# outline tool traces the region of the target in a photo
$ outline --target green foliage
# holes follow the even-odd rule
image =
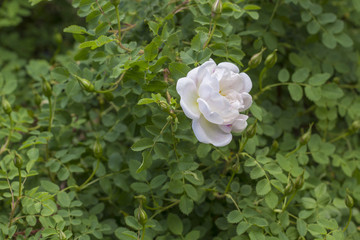
[[[357,0],[332,1],[290,0],[260,1],[222,0],[222,8],[211,9],[217,1],[203,0],[190,1],[156,0],[126,1],[88,0],[61,1],[21,0],[4,0],[0,10],[0,98],[2,102],[0,137],[0,239],[154,239],[158,240],[179,239],[191,240],[202,239],[260,240],[293,239],[359,239],[360,163],[359,137],[360,105],[360,65],[359,48],[360,6]],[[248,113],[248,122],[256,131],[234,134],[234,140],[227,146],[219,148],[198,142],[191,128],[191,122],[182,112],[176,88],[176,81],[210,58],[217,62],[232,61],[251,76],[253,103]],[[254,64],[247,66],[252,56],[261,52],[263,56]]]

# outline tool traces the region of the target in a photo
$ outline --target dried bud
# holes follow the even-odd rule
[[[94,86],[89,80],[79,77],[75,75],[75,76],[77,79],[80,85],[85,91],[89,92],[93,92],[95,91],[95,87]]]
[[[8,115],[10,115],[12,111],[12,108],[10,104],[4,96],[2,99],[2,107],[4,112]]]
[[[148,219],[147,213],[145,212],[146,211],[141,208],[143,207],[139,207],[138,210],[137,215],[137,219],[139,223],[143,226],[145,225]]]
[[[222,1],[220,0],[216,0],[213,5],[212,8],[212,17],[216,19],[217,19],[221,16],[222,10]]]
[[[300,145],[302,145],[302,146],[307,144],[309,141],[311,137],[313,123],[311,123],[309,128],[308,131],[301,136],[299,142],[300,140]]]
[[[294,188],[294,186],[292,180],[287,184],[287,185],[284,190],[284,193],[286,196],[291,194],[293,192]]]
[[[277,49],[276,49],[270,54],[269,54],[265,60],[265,64],[266,68],[270,69],[271,68],[274,66],[277,61]]]
[[[112,5],[117,7],[120,3],[120,0],[110,0],[110,1]]]
[[[103,150],[100,142],[97,140],[94,145],[93,148],[94,156],[99,159],[100,157],[101,159],[102,155]]]
[[[350,194],[347,193],[345,200],[345,203],[348,208],[352,208],[354,205],[354,201],[352,197],[351,198]]]
[[[295,186],[295,189],[301,189],[304,183],[304,172],[296,178],[294,186]]]
[[[261,63],[262,59],[263,52],[267,49],[266,48],[262,48],[262,50],[258,53],[254,54],[251,58],[248,63],[248,67],[251,69],[255,68]]]
[[[236,161],[236,163],[232,165],[232,170],[233,172],[238,173],[240,171],[241,167],[240,163],[238,162],[240,161]]]
[[[19,169],[21,168],[23,164],[23,160],[21,156],[20,154],[19,156],[19,154],[15,152],[15,155],[13,160],[15,167],[17,167]]]
[[[248,127],[246,134],[247,138],[251,138],[255,136],[256,132],[257,125],[257,121],[256,120],[253,124]]]
[[[52,89],[50,83],[44,79],[43,78],[42,86],[42,90],[44,95],[48,98],[50,98],[52,95]]]

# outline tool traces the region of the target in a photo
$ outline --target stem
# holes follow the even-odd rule
[[[253,94],[253,99],[257,99],[259,95],[260,95],[266,91],[274,87],[283,86],[293,85],[296,84],[302,86],[309,86],[308,84],[300,83],[287,82],[285,83],[278,83],[269,85],[265,87],[260,91],[254,95]]]
[[[141,240],[143,240],[145,235],[145,224],[142,229],[142,231]]]
[[[22,185],[21,180],[22,182],[21,170],[22,169],[18,168],[19,178],[19,191],[18,200],[16,201],[19,201],[21,197],[22,193]]]
[[[53,108],[52,104],[51,97],[48,98],[49,104],[49,122],[48,131],[51,132],[53,117]]]
[[[10,132],[5,143],[4,144],[1,148],[0,151],[0,155],[4,152],[5,152],[10,142],[14,129],[14,124],[13,120],[11,116],[11,114],[9,114],[10,126]]]
[[[286,154],[285,157],[288,157],[298,151],[302,146],[300,143],[299,146],[298,146],[292,151]]]
[[[227,194],[230,188],[230,186],[233,180],[236,173],[235,172],[234,170],[232,173],[232,175],[227,185],[225,190],[225,194]]]
[[[168,209],[180,203],[180,200],[176,200],[176,201],[169,205],[164,207],[160,210],[152,215],[149,219],[153,219],[155,216]]]
[[[345,232],[349,225],[352,218],[352,208],[350,208],[349,211],[349,217],[346,225],[344,229],[343,228],[343,232]]]
[[[248,67],[244,70],[242,71],[245,72],[246,72],[250,70],[252,68]]]
[[[78,190],[81,190],[87,183],[91,181],[92,177],[93,178],[97,171],[99,167],[100,159],[101,158],[97,158],[97,161],[96,166],[92,173],[89,177],[83,184],[78,187]]]
[[[337,141],[348,136],[349,134],[350,136],[350,132],[348,131],[338,136],[331,140],[330,139],[330,143],[336,142]]]
[[[120,43],[121,41],[121,30],[120,17],[118,7],[116,4],[115,9],[117,18],[118,28],[118,39]]]
[[[264,68],[263,69],[260,74],[259,79],[259,87],[261,93],[263,91],[262,84],[263,79],[268,69],[266,67]]]
[[[285,206],[284,208],[283,206],[282,212],[284,212],[288,206],[295,196],[297,192],[297,189],[291,196],[290,198],[287,202]]]
[[[211,40],[215,31],[216,27],[216,19],[214,22],[209,36],[203,47],[204,50],[206,47],[207,47]]]

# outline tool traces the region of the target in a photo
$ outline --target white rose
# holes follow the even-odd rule
[[[211,59],[200,66],[190,71],[187,76],[178,80],[176,89],[181,98],[180,104],[186,116],[193,120],[192,127],[196,137],[200,142],[213,144],[215,146],[224,146],[230,143],[232,139],[232,132],[241,132],[246,128],[248,116],[239,113],[249,108],[252,102],[252,98],[249,93],[252,87],[252,81],[246,73],[240,73],[237,66],[228,62],[223,62],[218,65]]]

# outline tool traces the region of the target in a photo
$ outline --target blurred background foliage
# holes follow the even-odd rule
[[[359,239],[360,161],[359,135],[360,121],[360,3],[356,0],[248,0],[223,0],[221,10],[217,1],[205,0],[75,0],[71,1],[3,0],[0,4],[0,89],[2,108],[0,115],[0,239],[184,239],[188,240],[205,239],[260,240],[291,239]],[[229,146],[218,148],[197,142],[191,129],[191,121],[182,113],[175,87],[177,80],[211,57],[218,63],[225,61],[233,62],[249,74],[253,82],[252,94],[254,102],[249,113],[249,130],[236,135]]]

